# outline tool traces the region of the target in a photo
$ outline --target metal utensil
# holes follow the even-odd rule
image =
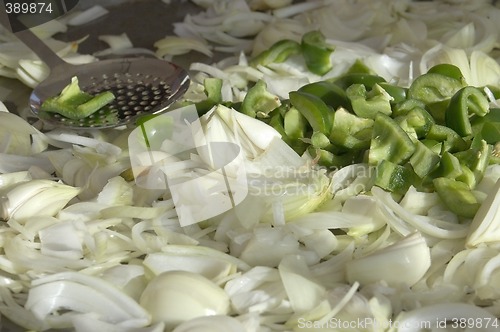
[[[169,106],[183,95],[188,87],[190,82],[188,74],[184,69],[172,63],[154,58],[128,58],[103,60],[81,65],[72,65],[64,61],[33,33],[28,29],[13,33],[29,48],[50,68],[50,75],[34,89],[30,96],[29,105],[33,113],[44,122],[53,126],[77,129],[96,128],[109,128],[127,124],[144,115],[164,112]],[[71,81],[75,75],[78,79],[81,89],[87,93],[94,94],[104,91],[110,91],[117,97],[106,109],[100,110],[85,119],[73,120],[54,113],[45,112],[40,110],[41,105],[45,99],[58,95]],[[2,12],[0,19],[3,26],[8,27],[9,23],[6,15]]]

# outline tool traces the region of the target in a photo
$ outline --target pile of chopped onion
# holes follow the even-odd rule
[[[474,193],[483,203],[473,220],[460,218],[447,209],[436,193],[418,192],[413,186],[399,199],[371,184],[372,167],[357,163],[331,173],[319,168],[311,157],[298,155],[282,141],[278,132],[268,125],[219,104],[199,119],[194,106],[179,106],[137,128],[77,131],[57,129],[41,131],[0,105],[0,314],[27,330],[70,328],[77,331],[173,332],[218,331],[419,331],[454,326],[491,331],[498,330],[500,309],[500,166],[490,166]],[[499,43],[500,10],[486,1],[319,0],[296,3],[285,0],[193,0],[201,10],[174,24],[176,36],[161,38],[150,53],[167,59],[193,50],[211,56],[216,52],[227,52],[227,57],[216,63],[192,63],[192,85],[184,98],[193,102],[204,99],[203,79],[210,77],[221,78],[224,101],[242,101],[250,85],[263,79],[271,92],[282,98],[304,84],[340,75],[358,59],[387,80],[405,85],[436,63],[453,63],[459,67],[471,85],[499,85],[500,70],[495,51]],[[313,75],[296,57],[268,67],[249,67],[249,58],[281,39],[299,40],[305,32],[319,28],[335,48],[332,57],[333,69],[324,76]],[[9,34],[4,33],[0,45],[0,75],[18,78],[33,87],[48,74],[46,67]],[[96,61],[93,56],[77,54],[77,43],[63,43],[51,38],[54,33],[89,20],[89,11],[35,29],[67,61]],[[126,35],[101,37],[110,47],[100,55],[131,52],[134,48]],[[101,16],[106,14],[102,7],[92,9]]]

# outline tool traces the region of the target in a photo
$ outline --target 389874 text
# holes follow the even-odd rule
[[[29,2],[31,1],[23,2],[12,2],[5,1],[5,10],[7,14],[33,14],[52,13],[53,11],[52,7],[52,3],[48,2]]]
[[[437,323],[437,327],[450,327],[454,329],[475,328],[473,329],[488,328],[500,328],[500,323],[498,318],[494,318],[486,317],[482,318],[478,317],[476,318],[452,318],[447,320],[439,321],[439,319]]]

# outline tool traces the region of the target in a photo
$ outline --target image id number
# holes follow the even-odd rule
[[[52,13],[53,11],[51,3],[39,2],[27,2],[19,3],[5,2],[5,9],[7,14],[31,14]]]
[[[500,326],[498,319],[494,318],[484,317],[486,318],[452,318],[450,324],[453,329],[458,329],[458,328],[462,329],[467,328],[499,328]]]

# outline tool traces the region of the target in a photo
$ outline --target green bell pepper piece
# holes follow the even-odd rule
[[[262,80],[258,80],[256,84],[249,89],[243,100],[240,111],[245,114],[251,117],[267,117],[270,112],[281,105],[280,99],[275,95],[271,93],[267,90],[267,84]]]
[[[283,124],[284,130],[287,136],[294,139],[300,139],[305,137],[307,129],[307,121],[298,110],[294,107],[290,107],[283,115]]]
[[[395,85],[385,82],[381,82],[377,84],[384,90],[392,97],[391,104],[397,104],[403,102],[408,99],[407,98],[407,93],[408,89],[406,88]]]
[[[98,111],[107,105],[115,99],[114,93],[107,91],[94,95],[88,94],[80,89],[77,77],[73,77],[70,84],[66,86],[58,96],[47,98],[41,105],[41,111],[57,113],[67,118],[75,120],[83,119]]]
[[[412,129],[412,130],[418,138],[422,138],[426,136],[431,127],[435,122],[434,118],[432,116],[425,108],[425,104],[421,101],[414,99],[408,99],[404,101],[397,104],[393,107],[393,117],[401,120],[396,120],[400,123],[403,118],[408,127]]]
[[[374,119],[379,112],[390,116],[392,112],[391,103],[391,97],[377,84],[374,85],[372,89],[368,92],[363,84],[353,84],[347,88],[346,93],[347,96],[351,102],[354,113],[360,117]]]
[[[486,167],[489,165],[492,152],[492,146],[488,144],[485,140],[480,140],[479,143],[475,144],[469,149],[465,151],[458,152],[454,154],[457,157],[461,164],[465,166],[471,170],[475,178],[475,183],[478,183],[482,178],[486,170]]]
[[[414,128],[415,132],[419,138],[425,137],[428,133],[433,124],[435,123],[433,117],[424,109],[419,108],[415,108],[407,113],[406,117],[408,125]]]
[[[479,208],[480,204],[471,191],[468,185],[463,182],[443,177],[432,180],[437,193],[446,206],[453,212],[458,215],[465,218],[473,218]]]
[[[368,160],[370,164],[375,165],[383,160],[387,160],[396,164],[402,164],[410,159],[416,148],[414,143],[405,131],[390,117],[382,113],[378,113],[376,116],[373,128]]]
[[[393,115],[394,117],[407,115],[410,111],[416,109],[416,108],[425,110],[426,105],[425,104],[425,103],[419,100],[415,99],[406,99],[394,105],[393,110]]]
[[[291,91],[289,94],[291,104],[303,115],[314,131],[318,131],[323,133],[329,135],[332,125],[332,120],[334,111],[320,98],[312,94],[299,91]]]
[[[311,136],[311,145],[315,148],[324,149],[328,149],[328,148],[331,144],[330,140],[329,139],[324,133],[318,132],[314,132]]]
[[[489,111],[489,103],[487,99],[479,89],[471,86],[468,86],[461,89],[456,93],[455,93],[451,99],[445,114],[445,119],[446,125],[463,137],[468,136],[472,134],[472,127],[469,118],[472,114],[481,117],[485,116]]]
[[[446,151],[442,154],[441,158],[436,178],[439,177],[445,177],[451,179],[456,179],[463,174],[463,171],[459,160],[456,156]]]
[[[463,87],[463,83],[460,80],[436,73],[427,73],[416,78],[409,87],[408,94],[408,99],[415,99],[423,101],[427,105],[439,102],[441,102],[450,98],[459,90]]]
[[[368,89],[372,89],[375,84],[386,82],[384,78],[380,76],[371,74],[359,73],[352,73],[348,74],[345,74],[339,77],[332,80],[332,82],[340,87],[345,90],[350,86],[354,84],[362,84]]]
[[[426,136],[427,139],[434,140],[438,141],[443,143],[443,151],[456,152],[465,150],[469,148],[469,144],[459,135],[452,129],[438,124],[433,124],[430,129]]]
[[[472,134],[475,138],[479,135],[488,143],[493,145],[500,141],[500,108],[491,108],[489,112],[485,116],[481,117],[472,117],[471,120]]]
[[[420,140],[418,140],[422,143],[428,148],[435,153],[439,155],[441,154],[443,150],[442,146],[443,146],[442,142],[440,142],[436,140],[425,138]]]
[[[444,64],[439,64],[435,65],[428,70],[428,73],[433,73],[442,75],[455,79],[459,81],[464,85],[466,84],[465,81],[464,77],[461,71],[457,66],[450,64],[442,63]]]
[[[289,137],[285,129],[284,118],[283,113],[278,109],[282,108],[286,108],[284,104],[277,109],[271,113],[270,112],[270,117],[267,123],[280,133],[282,140],[294,150],[297,154],[302,155],[306,150],[308,145],[298,137],[301,135],[296,132],[293,133],[293,137]],[[291,127],[287,129],[291,132]],[[297,125],[297,130],[299,129]]]
[[[370,146],[371,136],[374,121],[371,119],[361,118],[353,114],[342,108],[339,108],[334,114],[333,124],[329,139],[335,144],[350,149],[365,149]]]
[[[408,189],[414,182],[415,176],[411,169],[408,167],[391,162],[387,160],[382,160],[375,169],[374,178],[374,185],[375,185],[387,191],[399,194],[404,194]]]
[[[409,163],[412,167],[414,171],[420,178],[424,178],[436,168],[440,161],[440,156],[432,151],[431,149],[427,148],[424,144],[417,140],[415,152],[410,158]]]
[[[346,74],[360,73],[365,74],[374,74],[373,70],[370,69],[362,60],[358,59],[355,60],[355,61],[349,68],[345,73]]]
[[[301,52],[301,47],[299,43],[295,41],[286,39],[285,40],[281,40],[275,43],[268,49],[262,52],[256,56],[250,61],[250,65],[255,67],[258,65],[266,66],[272,63],[280,63],[286,61],[290,57]]]
[[[330,106],[335,110],[341,107],[351,110],[351,105],[350,101],[347,97],[344,89],[341,88],[337,85],[329,81],[318,81],[302,86],[298,91],[309,93],[314,95],[320,98],[329,106]]]
[[[334,49],[331,45],[327,44],[324,35],[319,31],[310,31],[303,35],[301,42],[301,49],[307,68],[313,73],[320,76],[326,74],[332,69],[332,65],[330,57]]]
[[[309,154],[314,158],[318,160],[318,164],[324,167],[333,168],[339,168],[343,167],[359,162],[360,156],[360,151],[350,151],[340,154],[336,154],[330,151],[322,149],[315,148],[311,145],[308,149]]]
[[[197,109],[198,114],[201,115],[206,113],[216,105],[223,102],[222,93],[222,87],[223,83],[222,79],[216,78],[204,78],[204,91],[207,97],[205,100],[196,103],[195,105]]]

